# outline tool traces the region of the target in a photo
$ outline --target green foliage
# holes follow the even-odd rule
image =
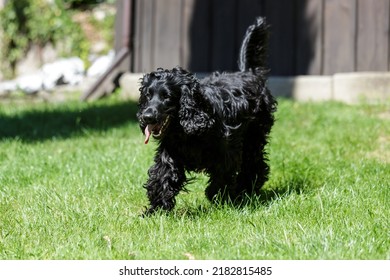
[[[104,20],[98,20],[94,17],[90,17],[89,23],[93,25],[96,29],[97,30],[99,30],[101,34],[103,39],[108,43],[108,49],[103,50],[103,54],[107,53],[114,44],[114,37],[115,33],[113,31],[115,23],[115,14],[107,14]]]
[[[24,6],[27,1],[8,1],[7,5],[0,12],[0,39],[2,43],[2,48],[0,48],[0,58],[2,71],[5,76],[9,76],[14,73],[8,70],[13,70],[17,61],[20,59],[28,48],[29,40],[27,36],[26,23],[27,20]]]
[[[117,0],[63,0],[64,3],[70,7],[76,8],[80,7],[84,7],[90,5],[94,5],[106,2],[112,4]]]
[[[2,62],[2,71],[7,77],[13,76],[16,64],[26,53],[31,44],[36,44],[43,47],[46,43],[61,44],[63,53],[70,55],[77,55],[86,61],[88,55],[89,45],[80,27],[72,19],[70,10],[65,9],[64,3],[60,0],[56,0],[51,3],[45,0],[9,0],[4,8],[0,13],[0,30],[2,44],[2,48],[0,52],[0,59]]]

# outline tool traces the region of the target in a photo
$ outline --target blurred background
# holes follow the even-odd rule
[[[0,83],[0,96],[11,92],[20,91],[29,94],[35,93],[42,90],[51,91],[57,87],[65,84],[75,86],[81,83],[90,84],[86,80],[95,78],[103,73],[111,62],[114,55],[114,39],[115,35],[114,26],[116,14],[115,0],[0,0]]]
[[[388,72],[390,67],[389,52],[390,0],[172,0],[0,0],[0,61],[0,80],[14,79],[19,76],[34,73],[38,68],[47,76],[54,76],[48,81],[43,81],[34,88],[32,84],[41,78],[35,78],[19,81],[17,88],[25,88],[25,92],[34,92],[40,87],[49,90],[60,83],[77,84],[89,78],[99,77],[100,83],[93,85],[96,81],[84,82],[83,90],[92,93],[107,84],[107,80],[117,80],[119,74],[126,72],[139,73],[151,71],[158,67],[171,68],[179,65],[194,72],[207,73],[213,71],[236,71],[238,50],[246,29],[257,16],[266,16],[271,28],[269,60],[270,75],[276,77],[294,77],[299,75],[328,76],[339,73],[376,72]],[[0,92],[15,89],[15,85],[5,84],[0,86]],[[60,58],[72,58],[71,62],[63,60],[55,67],[51,64]],[[61,69],[72,68],[68,72],[55,75],[56,67]]]

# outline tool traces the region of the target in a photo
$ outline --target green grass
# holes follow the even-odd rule
[[[148,202],[142,186],[147,177],[147,170],[152,162],[155,144],[143,145],[143,137],[135,121],[136,104],[111,98],[93,103],[68,102],[61,104],[46,104],[14,103],[0,104],[0,259],[186,259],[191,256],[197,259],[390,259],[389,197],[390,167],[390,119],[389,107],[385,105],[371,105],[349,106],[336,103],[304,104],[280,99],[277,117],[268,149],[271,167],[271,176],[260,196],[242,207],[209,204],[203,193],[207,178],[202,174],[188,187],[189,192],[178,195],[176,209],[169,215],[159,213],[147,218],[138,217]]]

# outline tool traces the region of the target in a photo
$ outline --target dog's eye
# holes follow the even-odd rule
[[[170,97],[169,96],[168,92],[164,90],[165,91],[162,91],[161,90],[160,95],[162,99],[166,99]]]
[[[149,99],[150,99],[152,95],[149,90],[145,90],[147,91],[143,91],[145,92],[143,93],[146,98]]]

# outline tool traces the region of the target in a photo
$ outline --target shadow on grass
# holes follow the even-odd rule
[[[277,184],[277,186],[271,186],[267,188],[262,188],[259,193],[254,199],[250,199],[249,203],[253,203],[258,204],[265,206],[269,205],[276,200],[279,200],[287,197],[293,194],[299,194],[297,195],[306,194],[311,192],[316,188],[316,184],[306,178],[293,177],[283,182]]]
[[[136,116],[137,106],[135,102],[129,101],[120,102],[111,102],[77,103],[48,106],[25,110],[20,110],[20,112],[13,115],[5,115],[0,112],[0,140],[7,139],[19,139],[26,142],[42,141],[55,138],[66,138],[81,134],[87,130],[105,130],[123,125],[129,122],[136,122]]]
[[[184,208],[178,209],[173,212],[175,216],[185,216],[191,219],[197,218],[211,213],[216,210],[229,208],[233,210],[239,210],[250,209],[250,211],[255,211],[262,208],[270,206],[277,201],[283,200],[294,194],[301,195],[310,193],[317,188],[317,184],[308,180],[308,178],[292,178],[275,186],[269,186],[266,188],[262,188],[257,195],[250,197],[251,196],[246,196],[238,201],[219,201],[211,203],[208,205],[202,205],[192,208]]]

